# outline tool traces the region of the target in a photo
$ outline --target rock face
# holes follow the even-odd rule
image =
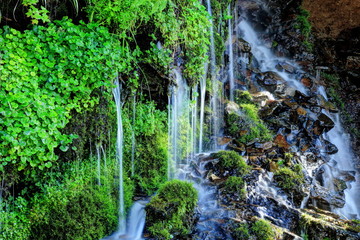
[[[341,0],[343,1],[335,0],[303,0],[303,7],[310,11],[310,20],[315,31],[322,37],[334,38],[338,37],[340,33],[349,29],[352,29],[360,26],[360,2],[351,0]]]

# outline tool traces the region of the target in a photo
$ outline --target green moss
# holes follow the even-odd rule
[[[234,194],[238,196],[242,199],[245,199],[246,197],[246,192],[245,183],[242,177],[230,176],[226,181],[224,185],[225,191],[225,193],[232,194]]]
[[[234,94],[235,96],[235,103],[240,104],[238,105],[245,104],[253,104],[253,99],[250,93],[247,91],[240,90],[236,90]]]
[[[254,140],[261,141],[267,141],[272,139],[271,133],[263,122],[260,118],[258,114],[259,109],[257,105],[253,103],[252,95],[247,91],[236,90],[235,95],[235,103],[239,105],[240,111],[238,112],[234,111],[227,114],[225,119],[226,123],[226,130],[229,135],[236,137],[238,141],[246,144],[247,143]]]
[[[309,11],[308,11],[301,7],[297,16],[296,21],[297,19],[297,23],[294,27],[300,29],[301,32],[304,37],[303,43],[307,48],[311,52],[313,48],[313,44],[309,42],[311,31],[312,26],[309,20],[310,15]]]
[[[301,166],[297,164],[293,166],[293,170],[287,167],[283,167],[276,171],[274,175],[274,179],[277,183],[280,188],[291,191],[292,190],[299,190],[301,186],[304,182],[304,176],[302,172]]]
[[[251,229],[257,240],[271,240],[275,239],[275,232],[269,222],[263,219],[261,219],[257,221],[252,225]]]
[[[226,171],[241,177],[244,176],[250,172],[251,167],[247,165],[246,161],[237,152],[233,151],[218,151],[220,152],[214,154],[214,158],[218,158],[217,168],[223,173]]]
[[[233,232],[232,230],[232,235],[235,240],[241,240],[250,239],[249,225],[246,223],[240,223],[234,230]]]
[[[147,223],[148,229],[152,236],[158,239],[165,239],[180,238],[185,236],[190,233],[193,223],[192,219],[194,214],[194,210],[197,203],[197,192],[191,183],[185,182],[178,180],[174,180],[167,182],[160,187],[157,195],[152,198],[146,208],[147,216]]]

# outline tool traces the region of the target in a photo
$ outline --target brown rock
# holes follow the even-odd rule
[[[290,144],[286,141],[286,139],[283,135],[279,134],[275,137],[274,142],[278,147],[286,148],[286,149],[290,148]]]

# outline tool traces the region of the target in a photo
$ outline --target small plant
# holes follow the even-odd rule
[[[309,22],[310,12],[301,7],[299,11],[299,14],[296,19],[297,21],[297,25],[296,23],[295,28],[300,29],[301,32],[304,37],[303,43],[307,48],[308,50],[312,51],[313,47],[313,44],[309,42],[311,30],[311,23]]]
[[[256,237],[257,240],[273,240],[275,237],[275,232],[269,222],[263,219],[261,219],[257,221],[252,225],[251,230]]]
[[[251,95],[248,91],[236,90],[234,96],[235,94],[235,102],[240,105],[243,104],[253,104],[253,99]]]
[[[225,172],[229,172],[231,176],[232,175],[240,176],[240,177],[244,176],[250,172],[251,167],[247,165],[246,161],[236,152],[234,151],[218,151],[220,152],[214,154],[214,157],[219,159],[218,163],[216,165],[221,174],[225,174]]]

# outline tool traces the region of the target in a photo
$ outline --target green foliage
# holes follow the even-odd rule
[[[340,79],[338,75],[334,74],[329,74],[322,72],[321,75],[325,80],[328,87],[327,88],[327,93],[332,101],[336,104],[337,108],[338,106],[343,112],[345,108],[345,104],[340,95],[339,92],[341,88],[340,83]]]
[[[226,193],[231,194],[235,194],[235,195],[240,197],[240,199],[245,199],[246,197],[246,192],[245,183],[242,177],[230,176],[226,181],[224,185],[225,191]]]
[[[0,239],[5,240],[22,240],[29,239],[30,231],[30,222],[27,216],[29,210],[28,207],[28,203],[23,197],[18,197],[15,201],[11,200],[9,203],[5,202],[0,202]]]
[[[251,167],[247,165],[246,161],[236,152],[234,151],[220,151],[214,154],[214,158],[218,158],[217,168],[223,173],[226,171],[230,171],[229,172],[241,177],[244,176],[250,172]]]
[[[0,32],[0,44],[5,47],[0,49],[1,56],[0,63],[1,78],[0,99],[2,103],[0,110],[1,119],[0,124],[0,130],[1,148],[0,153],[2,157],[0,171],[3,171],[5,166],[14,165],[19,171],[24,170],[33,175],[35,174],[34,168],[44,169],[45,167],[50,168],[57,158],[53,150],[58,147],[63,151],[67,151],[68,145],[76,136],[62,134],[60,130],[66,126],[71,116],[71,111],[75,110],[79,112],[96,104],[98,99],[92,96],[93,91],[101,86],[112,87],[111,81],[116,77],[118,72],[128,72],[131,66],[132,57],[128,50],[116,44],[116,40],[104,27],[100,27],[96,24],[87,24],[75,25],[68,20],[64,19],[48,26],[47,28],[39,26],[23,33],[7,28]]]
[[[112,0],[100,0],[94,1],[88,0],[88,6],[85,8],[89,16],[90,22],[95,21],[99,23],[107,26],[122,34],[123,37],[125,37],[127,33],[135,33],[138,27],[142,24],[146,23],[150,20],[153,15],[161,13],[165,8],[168,0],[119,0],[116,1]]]
[[[354,220],[349,221],[347,225],[346,224],[346,229],[354,232],[360,233],[360,220],[356,219],[352,219]]]
[[[21,196],[12,201],[12,199],[7,199],[0,210],[0,221],[2,225],[0,232],[0,239],[12,240],[25,239],[99,239],[115,230],[118,218],[118,183],[113,181],[113,178],[118,172],[117,162],[115,157],[110,157],[106,165],[101,165],[102,168],[101,185],[95,185],[98,178],[97,172],[94,161],[72,162],[64,165],[63,179],[55,178],[43,185],[43,191],[35,194],[31,200],[26,200]],[[132,184],[125,176],[125,200],[127,207],[130,207],[133,189]],[[12,205],[16,206],[11,208]]]
[[[309,22],[310,12],[301,7],[299,10],[299,14],[298,14],[296,19],[297,21],[297,25],[296,23],[295,28],[300,29],[301,32],[304,37],[304,41],[303,42],[306,47],[311,51],[313,48],[313,44],[309,42],[309,40],[311,32],[311,23]]]
[[[241,240],[250,239],[249,225],[246,223],[240,223],[234,230],[232,233],[232,237],[233,236],[235,240]]]
[[[157,239],[170,239],[183,237],[190,233],[194,211],[197,201],[197,192],[191,183],[185,182],[178,180],[173,180],[168,182],[167,182],[160,187],[157,195],[152,198],[146,209],[147,213],[147,224],[149,232]]]
[[[164,39],[164,47],[176,51],[179,45],[183,46],[184,56],[186,61],[184,73],[186,78],[193,86],[204,73],[204,65],[209,57],[207,56],[209,41],[209,30],[210,24],[207,12],[204,6],[197,0],[187,0],[185,1],[175,0],[173,1],[169,1],[166,10],[154,17],[155,25],[160,31],[161,35]]]
[[[140,101],[136,103],[135,116],[133,120],[133,116],[131,104],[126,106],[123,112],[124,138],[124,159],[126,160],[125,167],[129,172],[130,176],[132,147],[132,135],[134,132],[135,142],[135,150],[134,154],[135,170],[134,168],[135,174],[133,177],[135,180],[136,186],[140,192],[143,192],[149,195],[153,194],[159,187],[163,183],[167,180],[167,169],[168,147],[167,124],[167,116],[166,112],[158,110],[154,102],[142,102]]]
[[[38,4],[39,6],[39,0],[23,0],[22,3],[27,9],[26,16],[31,18],[31,20],[32,24],[36,24],[35,25],[39,23],[39,20],[43,22],[43,23],[50,22],[49,15],[48,17],[49,12],[48,11],[44,6],[40,6],[40,8],[37,7]]]
[[[248,91],[239,90],[235,90],[235,94],[234,92],[235,98],[235,103],[240,104],[238,105],[245,104],[253,104],[253,99],[251,95]]]
[[[283,167],[276,171],[274,175],[274,179],[277,183],[280,188],[291,191],[294,190],[299,190],[304,182],[304,173],[303,175],[301,165],[297,164],[293,166],[293,170],[287,167]]]
[[[271,240],[275,239],[275,234],[276,234],[269,222],[263,219],[261,219],[257,221],[252,225],[251,229],[257,240]]]

